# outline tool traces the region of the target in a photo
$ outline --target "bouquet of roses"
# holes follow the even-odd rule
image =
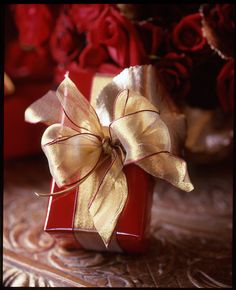
[[[26,61],[30,77],[38,77],[52,74],[55,84],[59,84],[62,80],[66,71],[70,71],[71,76],[85,71],[93,73],[117,74],[127,67],[146,64],[152,64],[157,70],[163,84],[179,109],[186,114],[188,125],[188,132],[185,146],[191,156],[205,161],[224,157],[232,150],[232,119],[234,104],[234,42],[233,44],[235,6],[231,4],[200,5],[196,4],[116,4],[66,4],[62,5],[32,4],[16,4],[9,7],[16,26],[17,40],[14,44],[24,51]],[[15,49],[11,46],[9,50],[9,62],[7,66],[9,75],[14,72],[11,56]],[[36,61],[32,54],[38,55],[44,62]]]

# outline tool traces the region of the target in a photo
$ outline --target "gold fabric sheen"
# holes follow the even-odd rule
[[[41,99],[32,104],[26,111],[25,119],[33,123],[44,122],[50,125],[43,134],[41,142],[42,148],[48,160],[50,171],[58,186],[65,188],[59,192],[48,194],[37,194],[45,196],[64,193],[79,186],[74,221],[74,228],[88,230],[97,230],[107,248],[108,246],[120,215],[126,203],[128,192],[126,177],[123,171],[124,166],[131,163],[135,163],[147,172],[155,177],[162,178],[179,188],[186,191],[191,191],[193,187],[188,175],[185,161],[171,154],[171,142],[168,128],[161,118],[158,109],[150,103],[150,101],[132,90],[123,90],[117,95],[113,110],[113,119],[108,127],[102,126],[94,109],[78,90],[73,82],[66,76],[64,80],[59,86],[56,93],[51,91]],[[63,112],[63,123],[58,123]]]

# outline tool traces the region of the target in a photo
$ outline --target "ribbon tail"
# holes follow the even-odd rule
[[[188,174],[186,162],[182,158],[176,157],[170,153],[166,152],[161,152],[145,158],[135,163],[140,167],[153,176],[163,179],[169,182],[173,185],[184,191],[189,192],[193,190],[194,188],[191,182]]]
[[[71,191],[72,190],[76,188],[84,182],[85,182],[86,179],[89,178],[90,174],[92,174],[95,169],[92,169],[91,172],[82,178],[77,181],[79,182],[77,182],[71,186],[68,187],[62,190],[50,193],[43,193],[35,192],[34,191],[35,195],[42,197],[46,197],[60,195],[64,194]]]
[[[106,247],[108,247],[119,217],[125,205],[127,199],[128,193],[127,183],[125,175],[123,171],[122,172],[123,165],[119,156],[117,153],[112,155],[112,161],[109,167],[106,171],[103,177],[100,181],[97,191],[90,202],[89,209],[90,214],[93,220],[94,225],[97,231],[101,237]]]

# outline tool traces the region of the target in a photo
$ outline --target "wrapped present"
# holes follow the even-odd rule
[[[87,101],[67,75],[58,88],[56,92],[51,91],[31,105],[25,112],[25,120],[34,123],[43,122],[50,125],[43,134],[41,141],[43,151],[48,159],[50,171],[53,177],[51,193],[36,193],[40,196],[50,196],[45,226],[46,231],[53,234],[60,241],[88,249],[131,253],[145,251],[147,247],[150,212],[152,197],[153,177],[164,179],[180,189],[187,191],[193,190],[193,186],[189,178],[185,161],[174,154],[178,146],[175,146],[176,135],[172,131],[178,121],[175,113],[168,111],[168,102],[160,96],[159,102],[159,108],[150,102],[155,87],[153,83],[147,82],[155,79],[152,74],[151,66],[129,68],[124,71],[103,88],[96,99],[96,109]],[[143,73],[150,74],[150,78],[141,78]],[[144,95],[140,95],[139,88],[143,90]],[[148,83],[143,87],[143,81]],[[132,74],[137,76],[132,79]]]
[[[127,165],[124,169],[125,174],[128,185],[128,198],[124,208],[120,216],[113,236],[108,249],[105,246],[97,232],[93,227],[86,230],[77,226],[75,207],[80,193],[79,189],[75,189],[63,195],[55,196],[51,196],[49,199],[47,215],[45,222],[44,230],[53,235],[60,244],[67,247],[91,249],[101,251],[107,250],[111,251],[133,253],[146,251],[148,246],[152,199],[154,182],[149,175],[137,166],[133,165]],[[54,180],[52,183],[51,192],[57,192],[59,189]],[[78,212],[77,214],[79,218],[83,219],[84,217],[82,213]]]

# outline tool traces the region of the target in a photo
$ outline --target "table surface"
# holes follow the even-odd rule
[[[50,176],[46,160],[42,155],[36,157],[5,162],[4,171],[4,187],[3,280],[4,286],[46,286],[50,287],[65,286],[90,287],[94,286],[113,287],[143,287],[208,288],[215,287],[219,288],[232,287],[232,194],[233,190],[232,165],[227,162],[216,165],[191,165],[189,171],[195,190],[190,193],[181,192],[165,182],[159,181],[155,189],[152,212],[150,249],[146,254],[129,256],[121,254],[103,253],[63,248],[57,244],[51,236],[43,231],[43,223],[45,219],[47,203],[47,198],[39,198],[32,193],[36,191],[49,191]]]

